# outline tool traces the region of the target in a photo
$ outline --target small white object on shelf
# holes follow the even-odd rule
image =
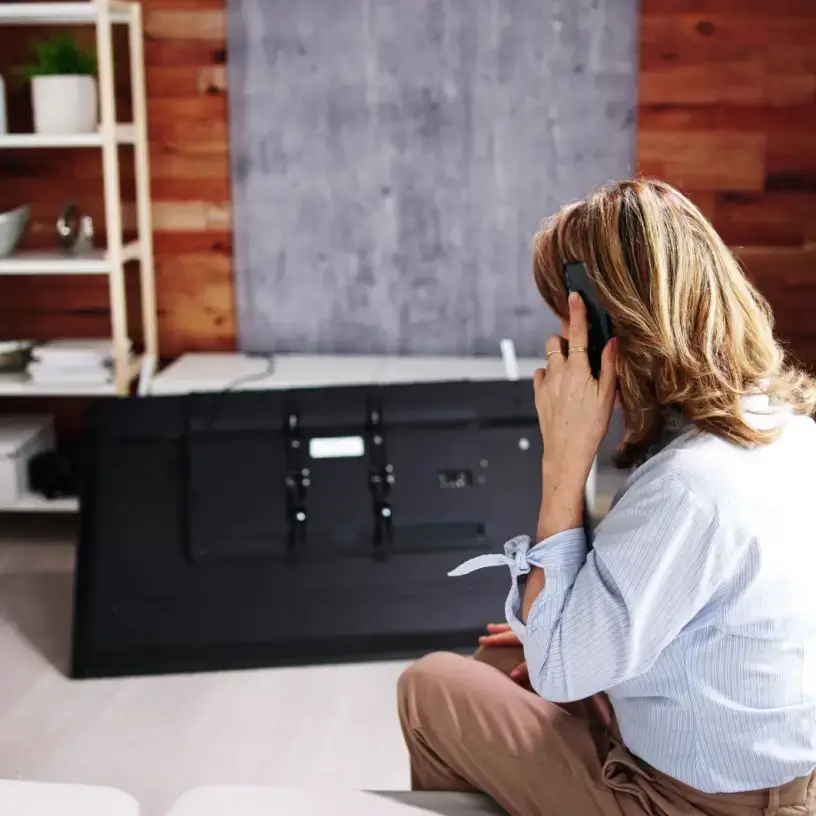
[[[0,397],[98,397],[115,396],[119,393],[116,386],[113,382],[98,385],[82,382],[73,382],[35,383],[31,381],[27,374],[0,374]]]
[[[32,384],[36,386],[54,386],[69,385],[99,387],[113,383],[113,366],[115,350],[113,342],[109,340],[62,339],[47,342],[35,347],[26,372]],[[128,350],[131,344],[127,341]]]
[[[49,365],[33,362],[28,365],[26,372],[32,384],[42,386],[70,384],[96,386],[102,386],[112,383],[112,371],[110,366],[94,366],[67,368],[62,368],[56,365]]]
[[[100,364],[108,364],[112,361],[114,352],[114,343],[108,339],[83,339],[65,338],[48,341],[36,346],[32,354],[33,359],[43,364],[59,366],[68,368],[96,366]],[[126,345],[130,346],[129,340]]]
[[[80,381],[65,381],[33,382],[27,373],[0,374],[0,396],[15,397],[104,397],[121,395],[121,391],[115,382],[95,383]],[[134,357],[127,365],[125,375],[129,384],[140,375],[143,357]]]
[[[45,135],[69,135],[94,133],[98,132],[98,97],[96,77],[87,75],[52,75],[48,76],[36,76],[32,79],[31,88],[35,133]]]
[[[11,415],[0,418],[0,508],[13,505],[30,492],[28,480],[28,462],[35,455],[43,451],[53,449],[55,443],[54,434],[53,418],[49,416],[27,415]]]

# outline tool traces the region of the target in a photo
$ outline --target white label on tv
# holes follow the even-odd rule
[[[362,436],[346,436],[339,437],[312,438],[309,442],[309,453],[311,458],[316,459],[345,458],[360,457],[365,454],[365,445]]]

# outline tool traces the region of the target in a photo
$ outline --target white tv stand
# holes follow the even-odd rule
[[[505,379],[505,366],[501,357],[420,357],[373,355],[331,355],[279,354],[268,357],[223,353],[195,353],[184,355],[153,378],[150,394],[163,395],[219,391],[283,389],[328,386],[470,380],[482,381]],[[525,358],[518,360],[519,379],[531,379],[534,371],[543,364],[539,359]]]

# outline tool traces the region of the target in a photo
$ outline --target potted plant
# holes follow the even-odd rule
[[[95,132],[98,128],[98,96],[96,80],[96,57],[93,51],[82,48],[71,34],[61,34],[39,41],[35,46],[35,61],[22,69],[23,75],[31,80],[35,132],[42,134],[67,134]]]

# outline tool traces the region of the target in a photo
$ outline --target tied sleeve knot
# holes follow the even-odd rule
[[[520,535],[506,542],[504,546],[504,554],[484,554],[468,560],[448,573],[450,577],[462,576],[484,568],[502,566],[508,566],[513,577],[530,573],[531,565],[528,559],[531,543],[530,537],[526,535]]]

